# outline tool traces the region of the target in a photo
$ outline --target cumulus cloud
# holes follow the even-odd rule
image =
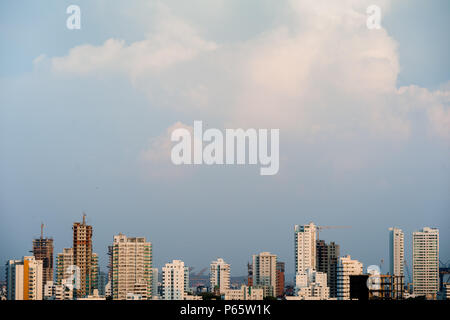
[[[204,40],[190,25],[173,16],[166,7],[159,5],[155,31],[147,36],[145,40],[134,42],[127,45],[124,40],[116,39],[107,39],[102,46],[83,45],[72,48],[66,57],[56,57],[52,59],[52,68],[55,72],[62,73],[86,74],[103,73],[122,73],[134,80],[140,76],[149,73],[155,73],[184,61],[190,60],[201,52],[217,49],[217,45],[213,42]]]
[[[294,137],[307,141],[330,137],[350,137],[366,134],[389,139],[407,139],[413,130],[411,116],[419,110],[427,115],[429,131],[442,138],[449,139],[449,86],[436,91],[415,87],[397,88],[396,83],[399,72],[399,60],[396,42],[385,29],[369,30],[366,25],[368,1],[350,0],[341,1],[305,0],[301,1],[289,1],[283,22],[257,36],[242,42],[220,45],[201,36],[201,31],[171,13],[167,7],[160,5],[156,29],[143,40],[128,45],[122,40],[110,39],[100,46],[83,45],[73,48],[67,56],[52,58],[52,68],[57,73],[72,73],[86,75],[113,72],[119,72],[129,77],[137,87],[147,94],[152,106],[168,107],[196,117],[220,119],[225,126],[280,128]],[[383,10],[388,10],[390,1],[380,1]]]

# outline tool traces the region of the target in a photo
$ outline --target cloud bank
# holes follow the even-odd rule
[[[89,77],[97,77],[113,73],[125,76],[148,97],[150,105],[177,111],[181,116],[219,122],[226,127],[281,128],[281,133],[299,141],[310,143],[330,139],[351,139],[362,136],[401,141],[408,139],[414,131],[418,115],[431,138],[443,139],[446,144],[450,139],[450,113],[449,100],[450,88],[448,84],[434,91],[412,85],[398,88],[396,83],[400,68],[396,42],[385,29],[369,30],[366,25],[368,1],[349,0],[336,2],[317,1],[289,1],[283,4],[286,8],[274,27],[244,41],[222,44],[202,36],[205,30],[173,15],[170,8],[161,4],[155,7],[157,11],[154,29],[145,39],[128,44],[124,40],[109,39],[99,46],[83,45],[71,49],[67,56],[50,58],[53,73]],[[146,153],[146,158],[156,160],[163,150],[168,162],[167,142],[155,142]],[[383,10],[389,10],[389,1],[381,2]]]

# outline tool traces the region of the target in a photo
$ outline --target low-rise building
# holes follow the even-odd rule
[[[223,293],[224,300],[263,300],[264,294],[264,290],[263,288],[259,288],[249,287],[244,285],[239,289],[229,289],[225,290],[224,295]]]

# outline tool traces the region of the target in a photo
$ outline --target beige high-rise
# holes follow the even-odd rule
[[[263,253],[253,255],[253,287],[264,287],[264,296],[274,296],[277,285],[277,272],[276,274],[277,256],[268,252],[261,252]]]
[[[439,288],[439,230],[437,229],[425,227],[421,230],[413,233],[413,290],[415,295],[420,296],[424,296],[429,299],[436,299]]]
[[[294,232],[295,230],[295,273],[306,272],[307,269],[316,269],[316,234],[317,228],[315,224],[311,222],[310,224],[306,225],[295,225]]]
[[[114,236],[114,241],[112,247],[112,293],[113,299],[120,300],[126,300],[128,295],[132,295],[134,297],[139,296],[140,300],[152,299],[152,247],[151,243],[146,241],[145,237],[137,237],[129,238],[122,234]]]
[[[221,258],[219,258],[215,261],[211,262],[210,269],[210,284],[211,290],[216,291],[222,295],[226,290],[230,288],[230,264],[228,264]]]

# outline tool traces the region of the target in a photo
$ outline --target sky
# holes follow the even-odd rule
[[[406,257],[411,265],[411,233],[426,226],[440,228],[440,253],[442,262],[450,261],[450,68],[448,39],[450,4],[447,0],[313,1],[226,0],[158,1],[16,1],[1,2],[0,8],[0,263],[27,255],[43,221],[46,235],[55,238],[55,254],[71,246],[72,222],[81,221],[83,211],[94,230],[94,250],[100,255],[101,269],[106,272],[107,248],[117,233],[146,237],[153,245],[154,266],[159,267],[176,258],[199,271],[219,256],[231,264],[232,276],[244,275],[252,254],[268,250],[286,262],[287,273],[294,273],[294,225],[312,222],[324,226],[348,226],[352,228],[323,230],[319,238],[339,243],[342,255],[348,254],[367,265],[382,263],[382,271],[388,271],[388,228],[395,225],[405,231]],[[170,131],[177,126],[192,127],[194,120],[201,120],[208,128],[280,128],[280,170],[276,176],[259,176],[259,166],[174,166],[170,161]],[[67,7],[72,3],[81,7],[81,30],[66,29]],[[368,30],[366,8],[373,3],[381,8],[381,29]]]

